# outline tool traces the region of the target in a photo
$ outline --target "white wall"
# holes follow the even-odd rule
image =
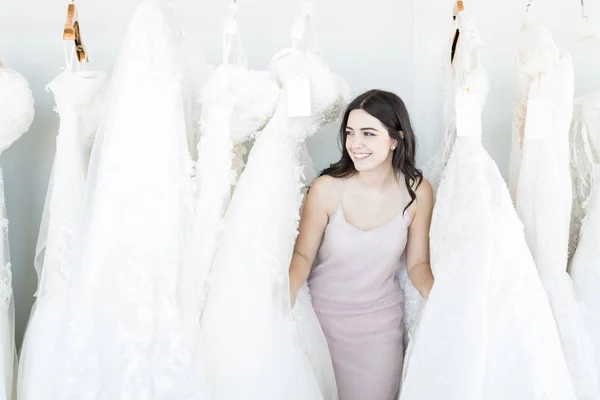
[[[443,49],[450,37],[452,0],[314,0],[318,32],[326,59],[333,70],[348,80],[354,95],[373,87],[396,91],[407,103],[415,125],[419,143],[418,156],[420,165],[432,155],[439,140],[442,124],[441,70]],[[61,36],[67,0],[5,0],[0,5],[0,55],[8,65],[24,74],[29,81],[36,99],[36,118],[30,131],[2,156],[5,179],[17,313],[17,336],[20,341],[28,316],[36,281],[32,261],[53,151],[58,117],[53,111],[53,98],[43,88],[60,70],[64,62]],[[465,7],[477,20],[485,45],[483,56],[491,81],[491,91],[484,113],[484,143],[504,174],[506,170],[509,149],[514,81],[515,38],[523,19],[527,0],[465,0]],[[289,29],[300,8],[301,0],[240,0],[241,28],[251,68],[267,68],[270,56],[289,43]],[[140,0],[78,0],[84,38],[91,58],[90,68],[110,70],[118,53],[121,39],[129,19]],[[219,61],[221,49],[221,21],[229,0],[173,0],[190,36],[198,37],[208,60],[213,64]],[[566,49],[572,45],[580,13],[579,0],[535,0],[531,10],[538,20],[551,29],[559,45]],[[575,62],[577,95],[600,87],[600,46],[591,45],[576,53]],[[319,169],[338,159],[336,125],[331,125],[309,140],[309,147]],[[600,0],[585,0],[592,20],[600,23]]]

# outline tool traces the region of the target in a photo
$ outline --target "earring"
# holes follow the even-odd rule
[[[396,149],[396,145],[393,145],[391,148],[392,151]]]

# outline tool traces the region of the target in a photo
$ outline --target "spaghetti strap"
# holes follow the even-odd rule
[[[342,189],[339,196],[338,204],[337,208],[342,207],[344,193],[346,188],[347,178],[342,178]]]

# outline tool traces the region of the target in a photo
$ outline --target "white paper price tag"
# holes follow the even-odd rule
[[[543,98],[530,98],[528,101],[525,122],[524,135],[524,139],[535,139],[537,140],[549,137],[552,133],[554,116],[553,114],[553,110],[549,101]]]
[[[311,88],[309,75],[304,74],[300,74],[285,81],[286,108],[288,117],[304,117],[311,116]]]
[[[479,103],[479,99],[475,96],[465,93],[456,96],[455,107],[455,111],[457,135],[458,137],[477,136],[481,136],[482,132],[481,113],[481,107]]]

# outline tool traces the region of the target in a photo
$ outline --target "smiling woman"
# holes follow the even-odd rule
[[[322,172],[309,191],[303,211],[298,238],[290,267],[290,287],[292,305],[303,283],[308,282],[313,305],[327,339],[334,367],[340,400],[366,399],[391,400],[397,398],[401,378],[403,358],[403,327],[402,322],[404,299],[396,275],[401,266],[401,257],[406,254],[408,276],[423,297],[427,298],[434,282],[429,262],[429,233],[433,204],[432,187],[415,166],[416,141],[405,105],[396,94],[373,89],[352,101],[346,111],[341,125],[340,136],[343,151],[341,159]]]
[[[347,124],[345,134],[346,135],[345,146],[354,164],[355,169],[358,171],[371,169],[375,166],[383,165],[386,160],[393,158],[393,152],[397,145],[397,141],[390,136],[381,122],[367,112],[361,109],[357,109],[350,113]],[[400,132],[400,138],[402,139],[404,133]],[[355,129],[353,126],[360,127]]]

